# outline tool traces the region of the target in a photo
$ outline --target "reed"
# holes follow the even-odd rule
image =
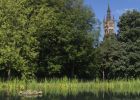
[[[81,92],[91,92],[95,93],[102,92],[106,92],[123,93],[135,93],[139,94],[140,92],[140,79],[130,80],[119,80],[101,81],[97,81],[97,80],[85,82],[83,81],[79,81],[76,79],[70,80],[66,78],[61,78],[63,79],[53,79],[47,80],[40,82],[35,81],[37,80],[31,80],[27,82],[24,80],[17,80],[5,81],[7,82],[0,81],[0,91],[10,91],[8,92],[16,94],[20,91],[25,90],[32,90],[43,91],[43,93],[48,94],[61,94],[66,95],[70,93],[74,95],[75,95]]]

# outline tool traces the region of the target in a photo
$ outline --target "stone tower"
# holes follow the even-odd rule
[[[110,5],[108,3],[107,15],[104,19],[103,24],[104,22],[104,31],[105,37],[103,38],[108,38],[110,35],[114,33],[115,26],[114,17],[111,16],[111,14]]]

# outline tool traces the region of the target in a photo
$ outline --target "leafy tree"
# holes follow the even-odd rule
[[[105,38],[104,39],[104,40],[100,47],[98,48],[99,52],[100,53],[96,55],[98,55],[99,69],[98,68],[99,74],[98,72],[99,77],[103,79],[103,80],[105,79],[109,79],[110,77],[110,75],[112,71],[112,64],[114,63],[113,59],[114,59],[116,55],[115,53],[116,53],[115,51],[119,48],[119,44],[117,40],[117,38],[116,38],[114,33],[113,33],[109,36],[111,37]]]
[[[0,8],[1,9],[0,12],[0,69],[7,73],[8,79],[10,79],[12,73],[13,76],[16,75],[16,77],[18,76],[19,78],[24,76],[26,77],[32,75],[35,67],[35,60],[38,53],[36,52],[37,46],[38,43],[34,34],[36,30],[36,27],[33,26],[31,18],[29,18],[30,12],[31,14],[31,10],[30,8],[26,8],[25,5],[28,2],[25,0],[22,1],[18,0],[3,0],[5,1],[1,1]],[[14,73],[17,73],[17,76],[16,74]]]
[[[116,38],[115,35],[110,36],[110,37],[105,39],[99,48],[98,48],[100,52],[99,53],[98,57],[99,67],[98,72],[99,70],[99,77],[103,78],[101,79],[127,78],[139,77],[140,73],[140,68],[139,70],[140,63],[139,65],[140,57],[140,43],[139,45],[140,39],[140,34],[139,36],[140,30],[139,26],[140,24],[140,12],[134,10],[132,11],[128,11],[121,16],[120,18],[120,22],[118,23],[119,31],[119,39]]]
[[[120,40],[124,42],[134,42],[138,39],[139,39],[140,36],[139,31],[140,33],[139,26],[140,28],[139,22],[140,24],[140,12],[139,12],[135,10],[131,11],[128,11],[121,16],[120,18],[120,22],[118,23],[120,38]]]
[[[92,60],[94,55],[93,54],[94,49],[93,48],[93,34],[91,34],[94,25],[96,20],[95,21],[94,15],[88,7],[83,6],[83,4],[82,0],[76,0],[78,1],[72,0],[63,0],[57,1],[53,0],[48,2],[48,8],[53,10],[51,14],[53,14],[48,17],[48,21],[50,18],[50,20],[46,27],[44,25],[43,31],[41,31],[40,38],[40,50],[39,63],[40,67],[38,72],[39,74],[41,68],[42,70],[43,72],[44,70],[44,75],[51,76],[57,76],[80,77],[89,76],[91,71],[91,64],[93,67],[93,62]],[[43,25],[47,22],[45,21],[44,21],[42,25]]]
[[[95,44],[98,44],[97,34],[99,33],[99,28],[96,27],[97,21],[94,14],[90,9],[83,5],[83,1],[81,0],[38,0],[5,0],[0,2],[0,71],[3,76],[1,77],[7,77],[8,79],[16,77],[30,78],[30,76],[45,77],[58,77],[67,76],[71,78],[75,77],[82,78],[92,78],[96,76],[96,60]]]
[[[127,59],[127,66],[125,66],[128,76],[133,77],[138,77],[140,74],[140,67],[139,69],[140,65],[140,43],[139,45],[140,41],[140,12],[135,10],[131,11],[128,11],[121,16],[120,18],[120,22],[118,24],[120,36],[120,41],[126,44],[125,48],[126,46],[125,51],[128,53],[125,55]]]

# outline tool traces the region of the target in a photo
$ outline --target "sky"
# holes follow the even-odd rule
[[[115,17],[116,23],[119,21],[119,16],[121,16],[125,11],[135,9],[140,10],[140,0],[86,0],[84,1],[86,5],[90,7],[94,12],[97,18],[102,22],[103,22],[104,16],[105,18],[107,12],[108,2],[109,2],[111,10],[112,15]],[[101,32],[103,33],[103,26],[102,24],[102,28]],[[115,31],[117,32],[117,26]]]

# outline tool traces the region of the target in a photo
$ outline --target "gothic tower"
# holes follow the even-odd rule
[[[103,24],[104,22],[104,29],[105,37],[103,38],[108,38],[110,35],[114,33],[115,26],[114,17],[111,16],[111,14],[110,5],[108,3],[107,15],[104,19]]]

